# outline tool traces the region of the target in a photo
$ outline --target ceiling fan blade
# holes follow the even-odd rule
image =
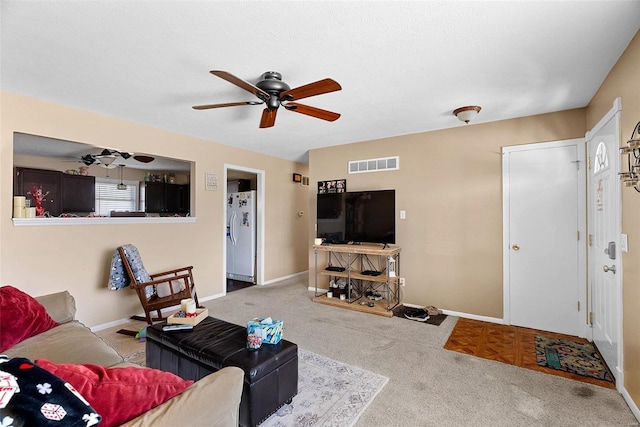
[[[201,105],[197,106],[193,106],[192,108],[198,110],[212,109],[217,108],[237,106],[248,105],[258,105],[263,103],[264,102],[254,101],[247,101],[243,102],[237,102],[217,104]]]
[[[225,71],[217,70],[211,70],[210,73],[215,75],[253,94],[265,102],[269,98],[269,94],[261,89],[252,84],[241,79]]]
[[[284,100],[296,100],[331,92],[341,90],[341,86],[335,81],[329,78],[285,91],[280,94],[280,98]]]
[[[292,102],[288,102],[285,107],[287,110],[292,111],[310,116],[324,120],[333,122],[338,119],[341,115],[337,113],[326,110],[297,103]]]
[[[262,115],[259,128],[266,128],[274,126],[277,110],[270,110],[267,108],[265,108]]]
[[[144,155],[135,155],[134,158],[136,160],[143,163],[149,163],[153,161],[154,159],[155,158],[150,156]]]

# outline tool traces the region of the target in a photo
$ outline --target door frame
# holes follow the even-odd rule
[[[586,196],[586,165],[585,142],[584,138],[573,139],[502,147],[503,221],[503,324],[511,325],[510,314],[510,267],[509,263],[510,249],[510,212],[509,208],[510,202],[510,178],[509,174],[510,158],[507,154],[514,152],[568,146],[576,146],[579,159],[578,163],[580,174],[578,181],[578,232],[580,236],[578,243],[578,302],[580,306],[579,313],[585,321],[579,323],[579,337],[585,337],[587,333],[587,318],[588,314],[587,295],[587,266],[586,245],[587,239]]]
[[[226,214],[228,195],[227,188],[228,170],[234,170],[251,173],[257,175],[256,226],[256,285],[264,285],[264,253],[265,231],[265,171],[263,170],[225,163],[224,166],[224,196],[222,202],[223,211],[222,232],[222,242],[223,266],[222,273],[223,283],[226,283],[227,278],[226,257],[227,256],[226,249],[227,230],[226,225]]]
[[[623,353],[622,290],[624,268],[623,263],[622,249],[620,243],[622,231],[622,201],[621,182],[613,186],[617,201],[614,214],[615,222],[615,238],[616,246],[619,250],[618,268],[616,272],[617,290],[615,297],[615,303],[617,307],[615,321],[617,325],[617,367],[609,367],[613,370],[617,368],[616,384],[618,391],[622,391],[624,384]],[[616,147],[620,147],[621,135],[621,121],[622,101],[620,97],[614,99],[612,107],[598,122],[593,128],[585,133],[585,143],[590,160],[593,154],[588,151],[588,144],[595,134],[603,128],[610,120],[614,120],[614,134],[618,139]],[[591,260],[591,253],[589,253],[588,285],[589,311],[592,311],[594,289],[590,279],[596,267]],[[615,168],[613,172],[617,180],[621,162],[619,152],[617,151],[609,157],[610,165]],[[593,328],[589,327],[587,338],[593,343]],[[589,219],[587,232],[591,235],[592,230],[591,217]],[[591,200],[587,199],[588,213],[591,208]],[[589,186],[591,186],[591,173],[587,178]]]

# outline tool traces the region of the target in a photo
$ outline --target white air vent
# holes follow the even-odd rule
[[[399,156],[394,156],[394,157],[349,161],[348,166],[349,174],[382,171],[399,170]]]

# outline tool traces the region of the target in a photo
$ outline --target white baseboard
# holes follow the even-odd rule
[[[482,321],[499,324],[504,324],[503,319],[491,317],[465,313],[448,310],[441,310],[445,315],[464,318]],[[407,307],[418,308],[423,308],[426,306],[417,304],[405,303],[400,304]],[[327,289],[318,288],[317,291],[319,294],[326,293]],[[315,291],[315,287],[308,287],[308,291]]]
[[[442,310],[442,313],[451,316],[465,318],[469,319],[482,321],[499,324],[504,324],[503,319],[484,316],[459,312],[448,310]],[[423,308],[426,306],[417,304],[405,303],[401,304],[407,307],[419,308]]]
[[[632,412],[636,418],[640,423],[640,410],[636,404],[633,400],[624,386],[622,386],[621,390],[619,390]]]
[[[225,292],[216,294],[209,296],[200,298],[199,296],[198,299],[199,303],[208,301],[212,300],[217,299],[226,295],[226,290]]]
[[[128,318],[124,318],[126,319],[121,319],[110,322],[105,323],[91,327],[89,328],[93,332],[97,332],[106,329],[124,324],[129,322],[131,320]]]
[[[100,331],[106,329],[117,326],[127,323],[132,319],[129,318],[125,318],[97,325],[89,328],[94,332]],[[289,279],[299,276],[307,274],[309,270],[297,273],[265,282],[265,285]],[[216,299],[222,297],[226,295],[226,290],[225,292],[212,295],[204,297],[197,297],[200,303]],[[171,308],[162,309],[161,312],[164,314],[170,312],[175,311],[175,308],[171,307]],[[140,316],[144,316],[144,313],[137,313],[136,315]]]
[[[91,327],[91,331],[95,332],[99,331],[124,324],[130,322],[132,318],[128,317],[129,318],[120,319]],[[205,297],[199,298],[198,296],[198,300],[200,303],[219,298],[225,296],[226,292]],[[176,307],[171,307],[160,310],[163,315],[169,313],[176,311]],[[144,317],[144,312],[143,312],[134,315]]]
[[[442,310],[444,314],[446,314],[450,316],[454,316],[469,319],[482,321],[499,324],[504,324],[504,320],[500,318],[497,318],[466,313],[447,310]]]
[[[310,271],[306,270],[301,272],[296,273],[286,276],[265,281],[263,285],[267,285],[278,282],[286,280],[297,277],[303,275],[308,275]]]

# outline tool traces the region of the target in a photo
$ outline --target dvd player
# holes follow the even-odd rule
[[[334,266],[329,266],[325,268],[328,271],[341,272],[345,271],[345,269],[344,267]]]
[[[377,276],[381,274],[381,272],[380,271],[370,270],[366,270],[361,272],[362,275],[375,276]]]

